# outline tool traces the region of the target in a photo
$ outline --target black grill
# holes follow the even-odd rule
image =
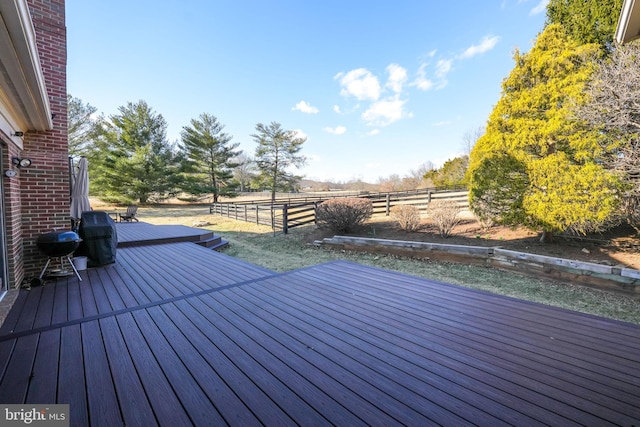
[[[72,274],[63,268],[63,260],[65,257],[79,281],[83,281],[72,262],[70,256],[79,246],[81,242],[80,236],[76,233],[72,231],[54,231],[39,236],[36,241],[36,245],[41,252],[48,257],[48,259],[38,279],[34,279],[31,284],[41,284],[52,258],[60,258],[60,270],[49,272],[51,276],[61,277]]]
[[[77,249],[81,241],[80,236],[76,233],[72,231],[65,231],[61,232],[50,232],[39,236],[36,242],[38,249],[45,255],[49,257],[61,257],[69,255]]]

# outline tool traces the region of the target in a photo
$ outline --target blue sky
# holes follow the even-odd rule
[[[118,107],[143,99],[168,121],[168,140],[179,140],[181,128],[204,112],[215,115],[244,151],[252,156],[256,147],[251,137],[257,123],[279,122],[287,129],[299,131],[308,138],[302,151],[309,163],[298,172],[309,178],[342,181],[359,178],[372,183],[393,173],[402,176],[428,161],[439,165],[463,152],[463,134],[483,126],[500,95],[500,83],[512,69],[514,48],[527,52],[544,25],[546,0],[480,0],[446,1],[408,0],[382,1],[344,0],[250,0],[66,0],[68,47],[68,91],[107,116],[117,113]]]

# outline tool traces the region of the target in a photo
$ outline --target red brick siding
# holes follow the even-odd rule
[[[35,30],[37,45],[53,118],[54,130],[41,132],[27,131],[24,138],[24,150],[19,156],[33,159],[32,167],[19,170],[20,201],[15,204],[20,207],[18,213],[11,211],[8,216],[14,226],[21,222],[22,236],[22,257],[15,246],[10,249],[16,251],[13,255],[23,259],[24,274],[26,278],[37,276],[47,259],[38,252],[35,242],[38,235],[54,229],[69,229],[70,224],[69,207],[69,176],[67,120],[66,54],[65,0],[27,0]],[[19,269],[18,261],[14,260],[16,270]],[[19,240],[19,232],[14,239]],[[14,278],[19,279],[19,273]]]
[[[7,249],[9,275],[8,280],[10,285],[15,287],[17,284],[21,283],[24,276],[23,262],[24,262],[22,242],[21,211],[20,185],[19,176],[3,179],[5,197],[4,202]],[[18,147],[12,143],[12,137],[2,134],[2,140],[8,142],[4,151],[3,166],[4,170],[14,169],[11,163],[11,158],[20,154]]]

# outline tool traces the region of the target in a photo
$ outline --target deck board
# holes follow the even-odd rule
[[[181,403],[174,393],[171,384],[167,379],[148,346],[142,333],[138,328],[132,316],[128,315],[118,316],[117,320],[132,359],[155,414],[161,424],[176,426],[188,425],[192,422],[189,417],[189,413],[185,411]],[[194,418],[193,422],[202,425],[205,421],[194,408],[193,414]]]
[[[217,376],[210,380],[203,378],[194,378],[180,358],[173,349],[170,344],[146,311],[139,311],[131,313],[139,328],[140,332],[145,338],[149,350],[154,356],[161,370],[171,385],[176,397],[195,425],[206,425],[210,423],[214,425],[224,425],[225,421],[219,411],[208,397],[206,391],[200,385],[201,381],[206,381],[205,388],[212,390],[211,395],[213,401],[217,400],[223,411],[229,409],[236,410],[235,417],[236,425],[257,425],[255,417],[246,418],[249,411],[245,406],[238,408],[237,403],[237,398],[223,381],[217,381]],[[189,378],[194,381],[184,381]]]
[[[40,299],[38,309],[36,315],[34,319],[33,327],[35,328],[49,325],[51,322],[51,317],[53,310],[54,299],[56,290],[56,287],[47,287],[49,288],[42,287],[41,292]]]
[[[30,336],[19,338],[15,343],[15,347],[13,347],[13,355],[8,363],[7,368],[0,384],[0,401],[7,404],[24,402],[27,395],[32,370],[32,366],[36,353],[38,339],[38,335],[30,335]]]
[[[82,272],[82,283],[72,276],[21,293],[0,331],[0,400],[4,403],[71,403],[71,425],[390,425],[635,425],[640,419],[640,327],[347,262],[339,261],[279,274],[187,242],[119,248],[116,263]],[[124,224],[133,232],[136,224]]]
[[[307,332],[321,341],[316,346],[326,352],[328,358],[339,362],[341,366],[350,366],[354,372],[367,371],[364,367],[358,365],[366,360],[368,366],[380,365],[377,369],[382,373],[391,366],[396,368],[393,374],[385,375],[394,378],[405,378],[400,380],[406,385],[410,385],[416,393],[424,393],[423,398],[431,399],[431,404],[427,406],[438,424],[458,424],[451,419],[459,412],[466,415],[466,424],[474,420],[486,421],[482,424],[496,425],[506,422],[518,424],[520,414],[510,410],[510,394],[486,387],[486,384],[473,378],[466,371],[460,372],[457,363],[451,363],[446,357],[440,358],[433,354],[424,354],[423,348],[411,348],[410,342],[399,348],[399,338],[392,336],[386,342],[379,332],[372,336],[367,330],[369,324],[348,328],[348,318],[334,315],[328,318],[314,302],[309,303],[307,309],[305,301],[294,298],[284,309],[295,313],[295,318],[291,320],[294,325],[309,323]],[[501,417],[507,417],[506,421],[495,420],[483,413],[483,408],[489,406],[500,411]],[[348,357],[333,354],[334,349],[350,356]],[[370,329],[373,330],[378,326],[374,320]],[[267,297],[272,292],[265,292],[261,297]],[[497,398],[502,398],[504,404],[499,404]],[[331,346],[326,349],[322,343]],[[278,295],[276,301],[282,300]],[[411,380],[416,377],[417,383]],[[318,334],[324,334],[321,339]],[[438,413],[437,408],[443,408]]]
[[[425,383],[416,378],[416,365],[402,366],[403,359],[382,354],[379,347],[350,339],[345,339],[340,326],[329,325],[321,320],[289,313],[293,309],[277,300],[267,298],[262,299],[257,295],[244,289],[234,290],[246,302],[245,306],[251,310],[268,307],[270,316],[261,316],[258,321],[262,324],[274,325],[268,329],[270,336],[280,339],[282,343],[297,350],[297,355],[313,366],[334,376],[344,367],[350,367],[351,371],[358,371],[371,374],[368,366],[377,362],[377,358],[383,357],[387,365],[381,367],[380,372],[417,394],[413,401],[421,401],[415,407],[426,412],[423,415],[440,424],[457,425],[468,423],[471,419],[491,425],[500,425],[501,421],[487,414],[470,403],[479,400],[479,405],[496,404],[474,394],[468,393],[466,401],[453,398],[442,399],[438,394],[437,384],[441,381],[436,377],[430,377],[429,382]],[[289,336],[296,339],[300,344],[292,347]],[[409,393],[402,393],[402,400],[409,401]],[[459,416],[454,412],[464,412],[467,420]],[[340,388],[331,383],[331,393]],[[340,381],[340,376],[335,376],[334,381]],[[373,423],[376,418],[371,418],[366,420]],[[429,403],[421,399],[432,398]],[[305,372],[311,371],[310,367],[305,367]],[[240,298],[233,298],[233,302],[238,302]],[[349,406],[354,406],[351,398]]]
[[[220,404],[217,408],[221,415],[220,421],[237,417],[245,418],[247,423],[256,424],[256,415],[242,398],[248,395],[256,399],[254,404],[264,403],[266,396],[257,396],[255,385],[230,361],[215,347],[211,347],[209,352],[203,356],[196,348],[197,343],[190,342],[162,309],[156,307],[147,310],[149,315],[171,346],[173,351],[184,365],[189,374],[186,378],[192,378],[205,393],[212,403],[220,399]],[[269,419],[273,420],[274,416],[271,412],[271,404],[264,407],[269,413]],[[240,394],[230,387],[229,383],[239,386]]]
[[[382,408],[371,407],[370,402],[376,400],[377,389],[360,375],[367,373],[366,365],[361,364],[362,372],[359,376],[354,376],[352,371],[345,368],[346,359],[338,353],[328,354],[303,342],[291,343],[291,336],[297,328],[292,331],[280,326],[267,328],[268,334],[259,330],[270,324],[263,318],[251,326],[244,325],[245,321],[254,317],[247,312],[237,311],[235,317],[229,309],[224,310],[219,298],[217,294],[214,302],[211,298],[202,298],[210,304],[214,304],[217,317],[209,317],[213,323],[220,324],[224,315],[252,337],[253,343],[245,339],[244,348],[251,349],[250,353],[257,352],[259,342],[271,352],[279,351],[281,362],[289,367],[277,372],[278,377],[290,384],[299,387],[307,381],[311,384],[303,393],[316,407],[335,408],[329,411],[332,417],[331,422],[340,425],[350,425],[363,422],[370,425],[378,422],[384,424],[393,424],[400,421],[411,425],[422,424],[428,420],[426,416],[396,400],[391,400],[387,403],[394,407]],[[413,407],[427,411],[437,413],[439,408],[431,406],[423,406],[426,402],[422,401]],[[463,420],[451,413],[446,413],[446,420],[451,423],[459,423]],[[280,365],[271,359],[266,365],[272,370]],[[412,400],[410,393],[402,393],[402,401],[407,402]],[[348,408],[336,406],[339,402],[349,401]],[[196,301],[190,300],[189,303],[196,305]],[[278,343],[277,338],[283,338],[282,342]],[[395,417],[387,412],[396,412]],[[315,388],[323,392],[317,392]]]
[[[432,379],[434,375],[444,379],[437,382],[442,391],[448,393],[456,393],[459,386],[470,388],[475,396],[480,396],[485,392],[487,376],[492,375],[493,388],[489,397],[503,403],[504,407],[508,407],[511,397],[510,392],[515,389],[530,409],[530,415],[542,416],[542,411],[537,405],[541,404],[555,413],[571,414],[573,408],[570,404],[559,405],[551,395],[552,390],[541,385],[532,383],[533,379],[528,380],[525,388],[514,372],[505,375],[491,363],[481,363],[468,354],[456,354],[451,348],[437,345],[429,336],[421,339],[422,331],[416,325],[402,329],[392,316],[376,311],[374,317],[345,305],[340,311],[341,315],[337,316],[335,305],[333,308],[334,326],[353,336],[358,336],[363,330],[371,335],[367,343],[378,348],[386,348],[395,343],[396,347],[392,352],[399,360],[392,361],[396,366],[404,362],[414,364],[425,370],[422,376],[425,380]],[[568,422],[567,420],[559,419],[551,414],[545,414],[550,418],[541,418],[540,421],[551,424]],[[318,301],[309,304],[311,310],[318,312]],[[305,304],[305,298],[294,299],[299,304]],[[445,380],[455,377],[457,384]],[[572,418],[578,417],[580,413],[574,412]],[[415,375],[419,372],[414,369],[410,371]],[[465,366],[465,370],[460,370],[460,366]],[[464,400],[472,402],[467,396]],[[326,317],[321,311],[319,316]],[[522,404],[519,410],[525,410]],[[305,293],[307,301],[309,295]]]
[[[47,331],[40,334],[36,356],[33,366],[33,377],[37,379],[29,389],[25,402],[30,403],[54,402],[56,400],[58,371],[59,362],[60,342],[61,337],[59,328],[54,330]]]
[[[104,339],[104,342],[113,380],[115,391],[117,395],[125,425],[156,425],[157,421],[130,355],[116,320],[113,316],[99,320]]]
[[[106,426],[124,425],[121,415],[108,361],[98,321],[92,321],[81,324],[85,373],[86,371],[86,387],[88,399],[88,409],[91,416],[91,425]],[[73,368],[64,366],[60,369],[71,369]],[[120,369],[117,365],[114,369]]]
[[[555,338],[563,338],[563,331],[566,329],[570,330],[570,336],[580,331],[582,344],[586,340],[622,354],[632,350],[636,356],[640,350],[636,341],[635,347],[619,351],[618,346],[626,346],[631,344],[626,340],[626,336],[635,334],[616,334],[612,336],[607,333],[608,327],[600,328],[594,325],[596,318],[590,319],[589,324],[584,323],[585,315],[571,316],[565,312],[558,316],[558,311],[552,308],[546,312],[546,316],[540,317],[538,308],[524,301],[499,298],[492,298],[487,294],[479,292],[475,297],[467,291],[457,298],[455,293],[461,290],[442,283],[440,287],[427,288],[423,291],[417,291],[417,293],[442,298],[443,305],[453,310],[475,309],[480,308],[484,317],[493,320],[497,316],[504,316],[509,323],[517,322],[524,328],[534,329],[537,333],[545,334],[552,330]],[[381,271],[379,275],[367,278],[367,285],[387,289],[390,295],[394,295],[393,290],[389,288],[384,278],[385,272]],[[341,271],[331,275],[328,270],[322,272],[324,278],[333,278],[338,279]],[[518,316],[509,316],[513,311],[511,306],[516,301],[519,307]],[[402,282],[395,280],[394,287],[402,286]],[[562,324],[557,324],[558,320],[562,320]],[[351,267],[349,271],[355,271]]]
[[[85,369],[82,369],[84,363],[82,349],[81,329],[80,325],[73,325],[61,328],[60,357],[58,376],[58,389],[56,403],[65,404],[69,404],[71,413],[70,417],[73,421],[73,425],[89,425],[89,416],[87,404],[86,386],[85,379]],[[94,414],[95,418],[100,414]]]
[[[622,333],[616,340],[617,333],[602,329],[598,334],[602,341],[590,340],[584,334],[593,335],[593,330],[580,329],[573,332],[574,337],[569,340],[557,339],[562,335],[565,322],[558,319],[559,325],[556,332],[548,327],[530,330],[529,325],[532,321],[526,322],[526,331],[517,317],[523,302],[512,299],[513,309],[507,310],[501,306],[500,311],[510,313],[506,318],[496,311],[492,312],[490,316],[475,317],[478,312],[476,305],[461,307],[446,301],[433,315],[432,320],[441,320],[448,319],[453,328],[466,327],[465,332],[475,335],[479,335],[492,340],[488,342],[501,342],[527,349],[533,349],[531,343],[535,342],[535,350],[552,358],[560,358],[570,366],[575,363],[584,368],[588,364],[594,373],[606,373],[623,381],[632,381],[637,384],[635,375],[630,378],[628,371],[638,364],[638,352],[633,350],[638,344],[638,335],[636,331],[635,339],[627,333],[623,324]],[[601,354],[607,354],[607,360],[617,356],[616,362],[604,367],[601,363]],[[557,312],[555,308],[539,306],[540,318],[544,318],[548,312]],[[575,313],[566,311],[567,318],[575,317]],[[445,313],[442,308],[451,306],[453,310]],[[425,316],[424,311],[417,311],[417,316]],[[389,301],[385,301],[381,306],[390,307]],[[429,297],[432,306],[434,302],[433,297]],[[367,307],[371,303],[367,301],[363,306]],[[614,347],[621,347],[620,351]],[[496,325],[503,326],[498,329]],[[624,341],[624,345],[619,342]]]
[[[243,329],[234,327],[226,321],[228,317],[223,315],[219,316],[207,309],[207,319],[199,313],[194,308],[184,300],[172,305],[163,307],[168,316],[177,321],[176,325],[186,334],[191,342],[196,342],[201,354],[209,354],[213,342],[220,347],[227,359],[237,366],[238,372],[234,375],[240,376],[247,372],[253,372],[260,370],[259,366],[267,366],[271,367],[258,377],[253,375],[251,379],[262,392],[257,390],[251,395],[245,397],[245,402],[252,404],[269,396],[279,407],[288,406],[289,410],[286,414],[297,423],[321,424],[328,422],[311,405],[287,386],[290,382],[285,380],[283,375],[289,373],[288,369],[276,370],[280,365],[275,357],[270,357],[268,361],[263,360],[266,353],[259,351],[260,347],[258,343],[251,340]],[[308,387],[303,394],[312,398],[313,394]],[[241,395],[247,394],[239,389],[235,392]],[[274,418],[274,422],[283,422],[279,418]]]

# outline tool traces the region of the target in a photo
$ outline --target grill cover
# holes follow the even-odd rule
[[[117,236],[116,224],[107,212],[97,211],[82,212],[79,232],[82,242],[76,254],[88,256],[88,266],[92,267],[114,263],[116,260]]]

